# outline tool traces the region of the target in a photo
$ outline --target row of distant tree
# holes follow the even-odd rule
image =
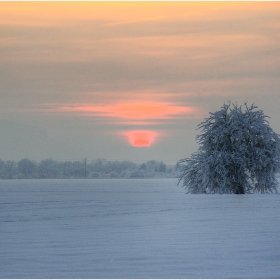
[[[0,160],[0,178],[3,179],[77,179],[86,178],[90,179],[107,178],[169,178],[178,177],[178,173],[180,166],[178,162],[176,165],[166,165],[163,161],[160,162],[153,160],[148,161],[141,164],[137,164],[130,161],[108,161],[104,159],[96,159],[89,163],[85,160],[79,161],[58,161],[51,159],[46,159],[38,162],[25,158],[17,162],[9,160],[7,161]]]

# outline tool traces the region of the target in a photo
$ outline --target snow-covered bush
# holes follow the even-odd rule
[[[232,193],[239,194],[255,192],[267,193],[273,191],[277,192],[277,180],[275,176],[280,169],[280,140],[279,135],[274,132],[266,119],[267,118],[261,110],[254,110],[258,107],[254,105],[248,106],[245,102],[245,109],[243,113],[242,108],[230,103],[222,106],[220,111],[214,113],[210,113],[210,117],[204,120],[198,127],[203,133],[197,136],[197,141],[200,145],[198,152],[194,153],[190,158],[182,159],[180,163],[182,167],[179,182],[182,181],[189,193]]]

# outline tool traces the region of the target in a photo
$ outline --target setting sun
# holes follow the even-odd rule
[[[134,141],[133,146],[140,147],[149,147],[150,145],[149,141],[144,139],[136,139],[138,140]]]
[[[159,133],[158,133],[154,131],[129,131],[122,133],[127,137],[130,144],[135,147],[150,147],[154,142]]]

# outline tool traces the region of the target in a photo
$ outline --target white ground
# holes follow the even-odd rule
[[[131,180],[12,180],[0,181],[0,278],[280,278],[280,194],[228,195],[186,195],[184,189],[177,185],[177,179]]]

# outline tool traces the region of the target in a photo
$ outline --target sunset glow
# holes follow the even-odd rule
[[[130,121],[136,124],[140,123],[139,120],[146,121],[170,119],[178,118],[184,116],[191,116],[199,113],[199,110],[197,108],[188,106],[179,106],[173,103],[164,102],[146,101],[135,102],[109,105],[99,106],[93,106],[88,105],[67,107],[68,106],[53,109],[49,109],[57,112],[62,112],[77,113],[82,115],[93,116],[101,116],[121,119]]]
[[[130,144],[135,147],[150,147],[155,141],[157,137],[158,135],[159,137],[159,133],[154,131],[128,131],[123,133],[127,138]]]
[[[280,1],[215,1],[15,1],[0,1],[0,101],[0,128],[3,138],[0,142],[2,152],[8,154],[2,160],[29,158],[39,159],[51,157],[70,158],[76,157],[126,159],[171,159],[175,162],[197,149],[196,137],[198,124],[212,112],[217,111],[224,102],[231,101],[241,105],[244,101],[256,105],[271,117],[272,125],[280,131],[279,110],[278,106],[280,82],[280,35]],[[28,132],[25,141],[23,135],[30,127],[39,128],[39,133]],[[40,138],[45,132],[55,143],[45,137]],[[16,139],[22,139],[19,145]]]

